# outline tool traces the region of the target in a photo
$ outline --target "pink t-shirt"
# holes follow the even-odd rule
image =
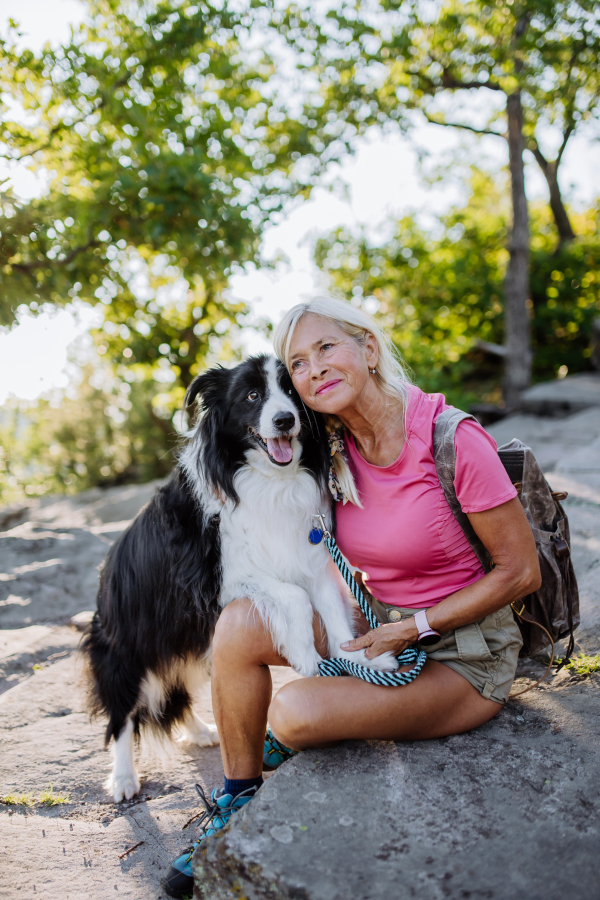
[[[391,466],[381,467],[370,464],[359,454],[352,436],[346,433],[345,442],[350,466],[354,475],[363,505],[362,509],[350,503],[336,503],[336,539],[342,552],[355,568],[367,573],[369,589],[381,602],[411,608],[430,607],[482,577],[484,572],[448,505],[438,479],[433,454],[433,432],[436,419],[448,407],[442,394],[426,394],[412,385],[409,389],[405,444],[398,459]],[[475,421],[467,420],[459,424],[455,437],[456,457],[455,489],[463,511],[469,513],[491,509],[513,499],[517,494],[498,456],[495,440]]]

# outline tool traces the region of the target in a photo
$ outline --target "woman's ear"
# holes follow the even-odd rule
[[[206,409],[210,409],[219,401],[225,399],[229,385],[231,374],[231,370],[218,366],[203,373],[197,376],[187,390],[185,398],[185,407],[188,408],[193,404],[197,396],[201,395],[202,401],[202,406]]]
[[[370,370],[375,368],[379,360],[379,347],[376,339],[372,333],[368,332],[364,344],[366,354],[367,364]]]

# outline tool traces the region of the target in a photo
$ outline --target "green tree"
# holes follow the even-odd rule
[[[135,339],[136,354],[152,355],[152,346],[142,349],[143,340],[169,294],[186,297],[203,324],[195,329],[191,308],[183,325],[186,333],[179,346],[181,368],[205,354],[212,325],[226,319],[234,321],[240,310],[225,303],[222,296],[231,272],[260,261],[259,246],[262,230],[289,197],[309,188],[322,161],[318,157],[330,139],[319,128],[309,96],[304,107],[297,96],[284,96],[273,60],[259,47],[250,46],[256,33],[252,8],[176,0],[132,4],[123,0],[88,0],[89,17],[65,46],[35,54],[15,51],[15,30],[3,40],[0,74],[3,96],[12,98],[1,107],[0,150],[6,159],[23,161],[50,179],[46,193],[30,202],[19,201],[6,189],[0,199],[0,321],[10,325],[20,304],[37,310],[46,302],[61,306],[75,298],[104,306],[107,320],[141,335]],[[205,324],[210,306],[215,321]],[[157,343],[169,342],[164,332]]]
[[[281,77],[258,32],[267,12],[260,6],[176,0],[151,0],[140,5],[123,0],[86,0],[87,18],[64,45],[36,52],[17,50],[18,27],[13,23],[0,43],[0,155],[39,174],[47,185],[41,196],[25,202],[0,185],[0,325],[12,326],[19,311],[84,302],[103,309],[104,325],[93,333],[98,351],[118,385],[107,390],[83,385],[77,400],[65,400],[64,409],[24,409],[18,434],[33,420],[27,458],[41,464],[32,484],[77,487],[128,477],[145,478],[163,474],[162,456],[173,444],[172,418],[196,372],[219,354],[232,354],[230,335],[247,310],[225,296],[231,273],[260,262],[260,241],[264,226],[279,214],[288,198],[308,192],[329,155],[342,152],[333,132],[325,132],[314,93],[302,93]],[[118,432],[132,435],[126,450],[109,458],[102,455],[101,446],[122,446],[110,436],[112,407],[120,409]],[[46,435],[48,415],[56,432],[50,443],[63,449],[50,457],[33,432]],[[74,468],[73,446],[78,444],[80,474]],[[97,420],[107,433],[93,442]],[[132,452],[141,439],[149,450]]]
[[[499,402],[501,377],[497,352],[504,331],[502,289],[508,258],[503,239],[509,228],[510,212],[504,187],[485,174],[473,169],[471,180],[471,195],[466,205],[449,210],[432,234],[420,227],[416,216],[409,216],[394,224],[392,237],[379,247],[365,237],[340,229],[316,243],[316,263],[329,275],[331,286],[356,302],[376,309],[424,390],[445,392],[453,403],[464,407],[477,400]],[[552,223],[546,204],[532,205],[532,299],[528,305],[532,322],[533,374],[537,380],[589,368],[591,323],[600,312],[600,282],[597,272],[600,261],[600,223],[596,209],[575,216],[582,236],[555,255]]]
[[[360,132],[374,124],[386,126],[396,122],[407,130],[412,122],[406,111],[420,110],[431,123],[505,137],[508,143],[512,202],[512,222],[508,243],[509,257],[504,286],[506,366],[504,395],[509,406],[517,405],[521,391],[529,384],[532,359],[528,310],[529,290],[529,224],[522,154],[528,142],[550,185],[551,202],[561,240],[573,236],[558,186],[558,167],[567,141],[580,121],[597,115],[599,95],[597,61],[600,44],[600,14],[593,0],[555,3],[548,0],[525,0],[465,3],[447,0],[433,7],[416,0],[401,3],[390,0],[362,4],[354,1],[332,8],[322,22],[292,6],[282,27],[290,43],[311,57],[312,65],[328,85],[327,104],[329,118],[339,117],[352,129]],[[460,120],[461,99],[475,92],[490,98],[491,115],[481,128]],[[555,160],[548,163],[540,149],[537,128],[543,118],[563,127],[563,145]]]

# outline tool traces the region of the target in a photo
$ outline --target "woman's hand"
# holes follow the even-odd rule
[[[360,637],[342,644],[341,649],[348,651],[364,650],[367,659],[373,659],[385,652],[391,652],[395,657],[418,640],[418,630],[414,622],[414,618],[408,618],[401,622],[384,624]]]

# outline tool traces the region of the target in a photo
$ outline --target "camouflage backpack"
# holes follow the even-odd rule
[[[551,644],[554,654],[554,642],[569,635],[568,647],[561,666],[567,662],[574,648],[574,630],[579,624],[579,600],[577,584],[570,555],[570,537],[568,519],[560,503],[568,494],[551,490],[531,449],[516,438],[498,449],[498,455],[517,491],[534,536],[542,575],[542,584],[539,590],[511,604],[523,638],[523,645],[519,656],[534,656]],[[454,438],[459,422],[475,417],[454,408],[449,408],[440,415],[435,424],[433,446],[438,477],[450,508],[486,572],[493,567],[490,555],[476,534],[466,514],[462,512],[454,487],[455,463],[456,459]]]

